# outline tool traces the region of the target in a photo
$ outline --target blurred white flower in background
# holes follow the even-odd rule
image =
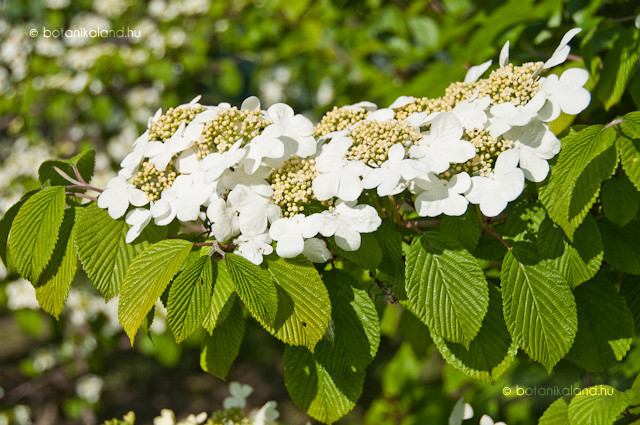
[[[235,408],[244,409],[246,405],[246,400],[253,391],[253,388],[250,386],[245,384],[241,384],[237,382],[231,382],[229,385],[230,396],[223,400],[223,405],[224,409],[230,409]]]
[[[7,296],[7,305],[10,310],[27,309],[38,309],[40,308],[36,298],[36,294],[35,289],[31,283],[24,279],[20,278],[7,284],[5,288],[5,292]]]
[[[85,400],[90,403],[96,403],[100,400],[102,389],[104,384],[103,379],[98,376],[92,374],[88,374],[79,378],[76,383],[76,392],[79,397]]]

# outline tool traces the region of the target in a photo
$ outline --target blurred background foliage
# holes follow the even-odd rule
[[[591,73],[592,106],[577,118],[579,123],[605,123],[640,106],[638,6],[635,1],[533,0],[483,1],[461,0],[295,0],[230,1],[216,0],[4,0],[0,14],[0,214],[36,183],[38,163],[53,155],[69,156],[87,145],[98,150],[96,186],[106,182],[156,109],[182,104],[201,94],[204,105],[227,101],[238,105],[248,95],[258,95],[265,106],[282,101],[315,120],[332,107],[369,99],[384,107],[400,95],[438,97],[450,83],[463,79],[467,68],[496,57],[503,44],[510,39],[512,63],[547,59],[566,30],[579,25],[584,31],[574,40],[570,66],[585,66]],[[139,423],[148,423],[166,406],[181,414],[217,410],[227,393],[226,384],[199,370],[199,338],[197,334],[178,347],[165,327],[160,307],[149,331],[132,349],[117,324],[114,305],[105,304],[80,275],[60,322],[36,309],[30,284],[11,276],[0,266],[0,423],[93,424],[135,409]],[[503,387],[568,387],[607,383],[624,390],[640,370],[640,347],[636,342],[626,358],[601,374],[583,374],[571,363],[563,360],[549,377],[541,365],[520,357],[495,385],[476,382],[445,364],[430,340],[425,326],[387,299],[375,287],[369,289],[378,304],[384,336],[379,354],[369,369],[364,393],[357,407],[340,424],[444,424],[457,398],[464,395],[478,413],[469,423],[476,423],[483,412],[511,424],[533,424],[556,396],[504,396]],[[308,420],[288,399],[281,371],[282,345],[254,324],[250,325],[238,359],[229,379],[251,384],[256,390],[248,401],[257,406],[270,399],[278,400],[284,424],[304,424]],[[111,38],[54,37],[52,31],[97,28],[139,32],[140,36]],[[572,123],[562,116],[552,127],[559,132]]]

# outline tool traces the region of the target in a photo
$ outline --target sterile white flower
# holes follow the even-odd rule
[[[433,172],[423,177],[414,180],[416,187],[421,190],[418,195],[414,203],[417,213],[421,216],[426,216],[433,217],[443,214],[450,216],[459,216],[465,213],[469,201],[462,195],[471,187],[471,178],[466,172],[462,172],[455,175],[448,181],[444,179],[439,179]]]
[[[524,105],[516,106],[510,102],[506,102],[493,105],[490,110],[491,115],[490,119],[489,130],[492,137],[498,137],[505,133],[512,127],[519,126],[523,126],[529,123],[538,113],[545,103],[546,99],[546,94],[541,90],[528,102]]]
[[[434,116],[431,120],[431,125],[429,133],[422,138],[418,143],[410,148],[410,153],[411,157],[420,159],[428,163],[432,172],[439,173],[446,171],[449,167],[451,162],[458,163],[462,163],[474,157],[476,153],[475,148],[469,141],[462,140],[463,130],[463,126],[453,113],[447,112],[443,112]]]
[[[148,130],[147,130],[133,142],[133,150],[128,154],[125,157],[120,164],[122,170],[126,170],[126,173],[121,174],[126,178],[132,176],[144,157],[145,150],[148,144]]]
[[[282,103],[278,103],[269,107],[266,113],[266,118],[273,122],[269,127],[276,129],[280,139],[284,141],[290,154],[294,154],[300,157],[306,157],[315,154],[316,150],[316,141],[313,136],[314,128],[312,122],[301,114],[295,114],[293,109],[289,106]]]
[[[473,130],[475,129],[480,130],[484,129],[485,125],[488,121],[487,110],[491,102],[491,98],[489,96],[476,99],[475,96],[470,99],[459,102],[453,109],[452,112],[464,127],[469,130]]]
[[[253,263],[257,265],[261,264],[263,260],[263,256],[271,254],[273,251],[271,244],[272,240],[267,232],[262,234],[249,236],[242,234],[236,239],[233,240],[238,246],[236,250],[236,253]]]
[[[472,418],[474,414],[474,412],[473,408],[469,403],[465,403],[464,405],[464,409],[463,420],[467,420]]]
[[[149,223],[152,217],[150,209],[137,208],[127,213],[125,221],[131,226],[128,231],[125,239],[127,243],[131,243],[141,234],[144,229]]]
[[[492,418],[485,414],[485,415],[482,416],[480,420],[479,425],[507,425],[506,423],[501,421],[499,422],[494,422]]]
[[[400,180],[410,180],[429,171],[428,165],[420,161],[409,159],[405,159],[405,149],[401,142],[392,146],[388,152],[388,160],[381,164],[380,167],[368,169],[363,178],[362,184],[365,189],[377,188],[377,192],[379,196],[384,196],[393,195],[401,192],[405,189],[406,184]]]
[[[492,59],[482,64],[476,66],[472,66],[468,71],[464,79],[464,83],[469,83],[477,81],[492,64]]]
[[[219,242],[224,242],[230,239],[240,233],[238,214],[223,198],[216,198],[210,202],[207,208],[207,216],[212,223],[211,229],[214,236]]]
[[[251,415],[252,425],[275,425],[277,420],[280,415],[277,409],[277,403],[274,401],[269,401],[264,405],[257,411]]]
[[[174,161],[175,167],[177,171],[183,174],[189,174],[200,170],[200,161],[198,158],[198,151],[192,147],[182,152]]]
[[[229,409],[236,408],[243,409],[246,405],[246,400],[253,391],[253,388],[250,386],[245,384],[241,384],[237,382],[231,382],[229,385],[230,396],[223,400],[223,405],[224,409]]]
[[[311,261],[315,263],[324,263],[330,259],[330,253],[324,240],[317,238],[312,238],[304,240],[304,248],[302,254]]]
[[[397,109],[407,105],[414,102],[415,101],[415,97],[411,96],[400,96],[388,107],[392,109]]]
[[[337,197],[345,201],[354,201],[358,198],[362,191],[362,182],[360,178],[364,173],[366,169],[366,165],[361,161],[348,161],[344,156],[353,142],[344,132],[336,136],[329,142],[322,145],[321,154],[316,158],[315,165],[319,175],[312,181],[312,189],[315,196],[318,200],[322,201]]]
[[[346,105],[341,108],[348,109],[363,109],[367,111],[374,111],[377,109],[377,105],[375,103],[368,101],[363,101],[350,105]]]
[[[122,176],[116,176],[108,182],[104,191],[99,195],[97,205],[103,209],[107,209],[110,216],[114,219],[118,219],[124,215],[130,204],[139,207],[145,205],[149,202],[144,192],[137,188],[132,184],[126,181],[126,178]]]
[[[201,136],[205,126],[206,122],[213,120],[223,108],[215,107],[208,107],[203,111],[196,115],[186,127],[183,134],[184,138],[192,142],[196,142]]]
[[[559,116],[561,111],[572,115],[576,115],[581,112],[589,105],[591,98],[590,92],[583,87],[589,78],[589,74],[586,70],[579,68],[570,68],[563,73],[559,78],[557,75],[551,75],[545,78],[541,78],[542,91],[546,93],[547,102],[539,112],[539,116],[542,120],[547,122],[555,120]]]
[[[486,216],[493,217],[501,213],[506,207],[509,202],[517,198],[524,189],[524,174],[522,170],[517,167],[519,159],[518,153],[514,150],[507,150],[500,154],[495,163],[493,171],[487,176],[475,176],[471,178],[472,184],[471,188],[465,195],[470,202],[475,204],[479,204],[481,212]]]
[[[162,409],[161,414],[160,416],[156,417],[153,421],[153,425],[175,425],[175,416],[174,412],[168,409]]]
[[[271,197],[273,190],[270,185],[256,186],[237,185],[228,195],[228,201],[235,210],[239,212],[239,226],[243,235],[248,236],[262,234],[267,228],[268,222],[272,222],[281,217],[281,209],[271,201]]]
[[[285,160],[286,149],[285,144],[280,137],[281,133],[279,128],[269,126],[259,135],[253,138],[246,146],[248,152],[244,160],[244,171],[248,174],[253,174],[263,163],[263,161],[270,159],[275,159],[277,164]]]
[[[194,142],[187,139],[183,136],[185,125],[183,121],[173,135],[163,142],[159,141],[152,141],[147,144],[145,150],[145,154],[154,165],[158,171],[164,171],[171,160],[175,155],[189,148]]]
[[[207,415],[208,416],[206,412],[201,412],[201,413],[197,415],[197,416],[193,414],[189,414],[186,419],[177,423],[176,425],[200,425],[204,423],[207,419]]]
[[[292,258],[301,254],[304,250],[304,239],[308,239],[314,237],[322,228],[324,224],[324,217],[320,214],[314,214],[307,216],[301,214],[297,214],[290,218],[281,218],[273,222],[270,227],[269,234],[271,238],[277,242],[276,248],[276,252],[280,257],[287,258]]]
[[[546,178],[549,170],[548,160],[554,157],[560,151],[561,143],[546,124],[535,120],[525,126],[513,128],[504,135],[505,139],[513,141],[513,148],[519,155],[519,168],[523,170],[525,176],[529,181],[540,182]]]
[[[510,42],[507,40],[505,44],[501,50],[499,58],[499,65],[500,67],[504,67],[508,65],[509,61],[509,54]]]
[[[181,222],[193,221],[197,219],[200,213],[200,208],[209,198],[213,191],[213,186],[204,182],[204,175],[200,173],[178,175],[171,187],[163,191],[159,200],[152,205],[151,209],[151,213],[155,220],[156,224],[163,226],[169,224],[176,216]]]
[[[568,31],[563,37],[559,45],[556,49],[552,55],[543,65],[543,69],[548,69],[564,62],[567,58],[569,54],[571,49],[568,43],[572,40],[574,36],[581,32],[581,28],[575,28]]]
[[[369,233],[374,231],[381,225],[381,220],[376,211],[371,205],[355,205],[355,202],[345,202],[338,200],[332,210],[328,210],[323,212],[325,220],[323,227],[320,233],[325,237],[334,236],[336,244],[345,251],[355,251],[360,247],[361,241],[360,233]]]
[[[242,138],[233,144],[227,151],[221,153],[219,152],[215,152],[208,155],[200,161],[200,169],[206,173],[207,182],[212,182],[218,179],[225,171],[239,163],[244,157],[246,153],[246,150],[242,148]]]

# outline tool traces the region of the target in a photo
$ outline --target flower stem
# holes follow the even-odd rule
[[[485,231],[491,234],[495,237],[509,250],[513,249],[512,248],[502,237],[502,236],[492,229],[488,227],[484,227],[484,231]]]
[[[81,193],[73,192],[66,192],[65,191],[66,195],[79,197],[82,198],[88,199],[93,201],[97,201],[97,198],[92,196]]]

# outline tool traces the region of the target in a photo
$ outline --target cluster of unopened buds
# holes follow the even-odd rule
[[[276,104],[263,111],[257,97],[246,98],[239,109],[224,102],[216,106],[199,105],[199,97],[186,104],[155,114],[144,133],[133,143],[133,150],[121,163],[122,168],[97,201],[114,218],[125,216],[130,227],[127,242],[134,241],[151,220],[163,227],[176,219],[184,224],[196,222],[218,244],[227,244],[253,263],[261,264],[263,255],[272,254],[274,241],[277,255],[288,258],[303,254],[314,262],[327,262],[331,256],[323,238],[334,236],[336,245],[349,252],[360,248],[361,234],[375,231],[382,222],[375,207],[364,202],[363,193],[373,196],[410,196],[418,216],[463,215],[470,203],[478,205],[484,216],[496,216],[523,192],[525,179],[540,183],[549,172],[548,161],[560,151],[560,143],[547,124],[562,113],[577,114],[588,106],[591,94],[583,87],[589,77],[585,69],[571,68],[558,75],[542,76],[545,71],[567,60],[570,49],[568,43],[581,29],[570,30],[548,61],[514,66],[508,62],[509,43],[500,51],[499,67],[484,79],[480,79],[492,61],[470,68],[464,81],[452,84],[441,98],[432,99],[401,96],[387,108],[379,109],[371,101],[332,109],[316,125],[285,104]]]

